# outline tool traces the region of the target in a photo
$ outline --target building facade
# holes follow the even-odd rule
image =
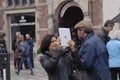
[[[6,41],[7,47],[9,52],[12,52],[12,44],[14,37],[15,39],[15,34],[18,30],[19,31],[24,35],[27,33],[29,33],[32,37],[34,39],[35,45],[35,49],[38,49],[41,43],[42,38],[47,34],[49,33],[53,33],[57,34],[58,32],[58,28],[62,27],[69,28],[70,28],[72,34],[71,34],[73,38],[75,41],[74,37],[76,36],[76,33],[74,29],[73,28],[75,24],[81,20],[86,19],[88,19],[92,21],[94,25],[95,28],[97,29],[102,26],[103,22],[103,0],[2,0],[0,3],[0,29],[1,31],[5,31],[7,35],[6,37]]]

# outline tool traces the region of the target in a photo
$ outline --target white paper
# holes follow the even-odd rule
[[[61,41],[61,46],[69,46],[68,43],[69,39],[70,41],[71,39],[70,29],[68,28],[59,28],[59,34]]]

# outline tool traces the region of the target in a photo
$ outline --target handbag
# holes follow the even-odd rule
[[[73,71],[72,76],[72,80],[89,80],[87,73],[85,70],[79,70],[75,65]]]

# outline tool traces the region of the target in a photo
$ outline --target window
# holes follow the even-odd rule
[[[8,6],[12,6],[13,4],[13,0],[8,0]]]
[[[88,13],[90,17],[91,21],[92,19],[92,1],[88,1]]]
[[[22,4],[25,5],[27,4],[27,0],[22,0]]]
[[[22,7],[24,4],[24,8],[26,6],[27,7],[31,5],[35,3],[35,0],[7,0],[8,6],[8,7],[12,6],[13,7]],[[29,3],[30,5],[28,5]]]
[[[30,0],[30,4],[34,4],[35,2],[35,0]]]
[[[15,4],[16,6],[20,5],[20,0],[15,0]]]

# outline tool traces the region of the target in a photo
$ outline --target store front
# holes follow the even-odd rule
[[[10,17],[10,30],[11,38],[10,36],[11,40],[10,39],[11,43],[11,47],[12,49],[12,44],[15,38],[16,34],[16,32],[21,32],[21,35],[22,33],[25,37],[25,34],[29,33],[33,39],[35,43],[36,39],[35,32],[35,13],[20,13],[18,14],[12,14],[8,17]]]

